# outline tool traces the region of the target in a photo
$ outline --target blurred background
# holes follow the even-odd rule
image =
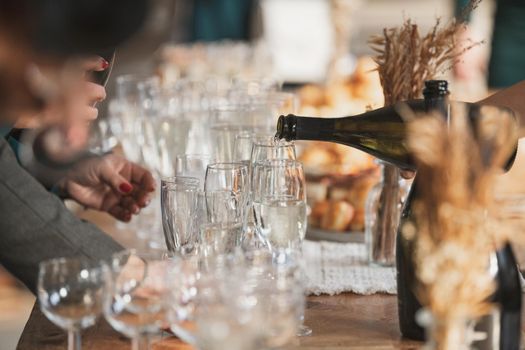
[[[299,99],[298,113],[313,116],[341,116],[362,113],[368,108],[381,107],[383,100],[380,83],[370,57],[373,53],[367,43],[371,35],[380,34],[384,28],[400,25],[407,18],[413,19],[424,33],[434,25],[438,16],[444,22],[451,20],[465,1],[439,0],[157,0],[152,0],[153,7],[146,24],[139,33],[118,50],[112,74],[107,87],[109,101],[114,97],[116,88],[115,77],[124,74],[157,74],[164,83],[174,82],[181,78],[200,80],[212,75],[230,78],[234,75],[242,75],[246,80],[267,78],[284,84],[284,89],[297,92]],[[463,57],[464,63],[443,73],[443,77],[451,81],[451,90],[455,100],[478,101],[492,91],[525,79],[522,63],[520,69],[511,67],[513,62],[523,63],[525,56],[525,30],[520,30],[520,14],[525,14],[524,6],[513,0],[485,0],[469,19],[469,27],[464,40],[485,41]],[[0,350],[14,349],[34,302],[34,297],[2,270],[0,274]],[[353,176],[372,166],[369,158],[360,161],[358,156],[337,148],[322,150],[323,154],[313,154],[305,149],[301,159],[307,168],[329,166],[334,175]],[[316,180],[310,180],[309,191],[313,199],[323,200],[328,190]],[[100,105],[100,120],[111,118],[110,101]],[[362,230],[362,223],[357,220],[342,230]]]

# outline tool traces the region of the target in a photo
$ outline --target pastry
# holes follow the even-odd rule
[[[336,231],[345,231],[348,227],[354,216],[354,207],[346,201],[330,201],[321,219],[320,227],[325,230]]]

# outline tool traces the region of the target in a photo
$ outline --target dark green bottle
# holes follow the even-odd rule
[[[401,104],[385,107],[354,116],[339,118],[321,118],[305,117],[293,115],[281,116],[278,121],[276,138],[289,140],[313,140],[333,142],[347,145],[359,149],[380,159],[406,170],[414,170],[415,166],[406,147],[406,125],[399,112]],[[405,102],[412,110],[420,112],[424,111],[424,100],[415,100],[413,101]]]
[[[490,269],[496,272],[495,277],[497,286],[495,294],[491,298],[494,303],[499,306],[499,319],[492,316],[486,316],[479,321],[476,327],[477,331],[486,332],[489,337],[485,340],[477,342],[472,345],[480,349],[493,349],[492,343],[500,344],[498,349],[507,350],[519,350],[521,327],[521,288],[518,269],[511,246],[508,244],[494,253],[495,261]],[[417,189],[418,180],[416,176],[406,201],[402,214],[396,240],[396,254],[398,305],[400,331],[404,337],[416,340],[424,340],[425,336],[423,328],[418,325],[415,319],[417,311],[422,307],[415,295],[414,290],[417,284],[414,260],[413,261],[414,246],[413,242],[405,239],[401,233],[404,224],[408,222],[414,223],[412,205],[418,196]],[[425,100],[425,111],[430,112],[439,112],[445,119],[449,118],[450,105],[448,99],[447,81],[427,81],[423,93]],[[473,125],[479,114],[479,107],[471,105],[469,116]],[[516,153],[514,153],[507,164],[507,169],[511,167]]]
[[[415,318],[417,312],[421,307],[421,305],[415,296],[414,289],[417,283],[416,279],[414,262],[412,258],[414,250],[414,246],[413,242],[404,238],[401,232],[404,225],[408,222],[414,222],[412,210],[412,205],[417,197],[417,174],[408,195],[401,216],[396,241],[397,294],[398,298],[398,313],[400,330],[403,337],[418,340],[424,340],[425,334],[423,328],[418,325]],[[448,119],[450,107],[448,85],[447,81],[429,81],[425,82],[425,88],[423,92],[425,112],[438,112],[443,118]]]

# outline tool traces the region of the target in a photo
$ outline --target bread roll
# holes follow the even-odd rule
[[[347,229],[354,216],[354,209],[352,205],[345,201],[330,201],[321,219],[321,224],[320,226],[322,229],[341,232]]]

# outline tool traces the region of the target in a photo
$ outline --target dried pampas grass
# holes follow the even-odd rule
[[[371,37],[368,44],[377,53],[374,59],[378,66],[378,70],[385,97],[385,104],[390,105],[396,102],[417,98],[421,95],[425,81],[432,79],[449,68],[456,62],[461,54],[480,43],[475,42],[459,43],[456,35],[465,28],[465,20],[469,15],[479,4],[482,0],[472,0],[465,8],[459,20],[452,20],[443,26],[439,17],[431,30],[426,34],[421,36],[418,25],[408,19],[398,28],[385,28],[382,34]]]
[[[417,293],[422,303],[428,307],[441,326],[436,328],[435,338],[439,339],[438,349],[451,349],[450,336],[457,333],[457,326],[463,321],[476,319],[490,311],[492,306],[488,300],[495,287],[493,277],[488,273],[490,257],[497,247],[507,241],[509,230],[502,229],[501,223],[491,210],[495,207],[494,189],[496,176],[500,174],[517,142],[517,125],[512,113],[493,107],[482,107],[475,121],[470,121],[465,104],[452,104],[449,124],[439,115],[422,116],[411,121],[408,127],[408,145],[418,166],[418,199],[414,204],[417,232],[414,236],[415,226],[403,227],[403,232],[414,237],[416,274],[420,282]]]

